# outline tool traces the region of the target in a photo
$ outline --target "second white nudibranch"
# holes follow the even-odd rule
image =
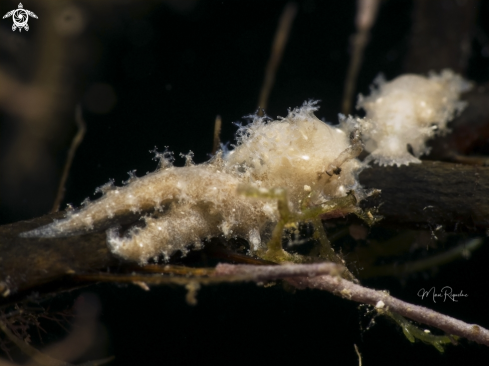
[[[357,131],[338,128],[320,121],[314,114],[317,109],[315,102],[306,102],[302,107],[291,110],[286,118],[274,121],[255,115],[251,123],[238,129],[236,148],[229,152],[220,151],[207,163],[194,166],[188,154],[186,167],[173,167],[170,153],[158,154],[160,165],[156,171],[140,178],[132,177],[127,185],[118,188],[110,182],[97,190],[104,196],[78,210],[68,213],[66,218],[35,230],[20,234],[24,237],[55,237],[89,232],[100,223],[133,212],[140,212],[144,225],[135,226],[121,236],[117,227],[108,228],[107,237],[108,247],[119,257],[144,263],[161,255],[166,259],[179,250],[184,254],[192,247],[200,248],[204,239],[221,236],[226,238],[239,237],[249,240],[251,252],[267,254],[266,241],[271,240],[273,228],[280,224],[282,229],[290,222],[320,220],[321,215],[339,216],[352,212],[363,215],[357,204],[366,195],[356,179],[363,166],[355,157],[363,150]],[[281,248],[281,230],[274,238],[277,248],[268,258],[289,260]]]
[[[389,82],[380,77],[376,79],[370,95],[365,97],[360,94],[357,107],[366,110],[366,118],[362,120],[357,119],[365,144],[365,149],[371,154],[366,158],[367,163],[372,161],[382,165],[407,165],[411,163],[420,163],[419,157],[430,152],[426,144],[427,140],[438,134],[442,134],[448,131],[447,124],[451,120],[465,108],[466,103],[459,100],[461,93],[470,89],[471,84],[458,75],[449,70],[443,70],[440,74],[430,73],[428,77],[410,74],[403,75]],[[411,148],[414,156],[408,152],[408,144]],[[350,122],[355,122],[350,118]]]

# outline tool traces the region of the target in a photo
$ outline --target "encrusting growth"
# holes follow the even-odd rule
[[[107,242],[112,252],[125,259],[145,263],[162,255],[166,260],[178,250],[184,254],[192,247],[200,248],[204,239],[220,236],[227,238],[241,237],[249,241],[251,251],[261,257],[276,261],[300,261],[300,258],[283,251],[281,242],[284,229],[293,228],[297,222],[304,221],[315,224],[323,256],[336,262],[340,261],[331,248],[321,225],[321,217],[338,217],[353,212],[371,222],[375,219],[373,215],[363,213],[356,204],[374,191],[364,191],[357,181],[357,175],[365,166],[355,158],[362,150],[362,145],[357,131],[346,125],[338,128],[323,122],[315,117],[316,102],[306,102],[302,107],[291,110],[286,118],[272,121],[268,117],[250,116],[252,122],[237,131],[237,144],[232,152],[220,150],[209,162],[194,166],[189,153],[185,167],[173,167],[171,152],[157,153],[160,163],[156,171],[140,178],[133,176],[125,187],[115,187],[112,181],[96,190],[104,196],[76,211],[69,212],[66,218],[35,230],[23,233],[22,237],[52,237],[79,234],[91,231],[97,222],[130,212],[141,212],[145,225],[132,227],[121,237],[117,226],[107,230]]]

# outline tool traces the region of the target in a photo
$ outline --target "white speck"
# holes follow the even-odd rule
[[[308,160],[311,158],[307,155],[304,155],[300,157],[302,158],[302,159],[307,161]]]
[[[260,234],[258,230],[256,229],[252,229],[249,234],[249,241],[251,245],[255,251],[259,249],[260,248],[261,240]]]
[[[311,191],[311,187],[308,185],[304,185],[304,191],[309,192]]]
[[[383,309],[385,305],[385,303],[384,302],[380,300],[380,302],[379,300],[375,306],[376,309]]]
[[[426,329],[425,328],[424,333],[430,334],[428,333],[431,333],[430,330]]]
[[[342,185],[338,187],[339,196],[340,195],[344,195],[346,192],[345,187]]]

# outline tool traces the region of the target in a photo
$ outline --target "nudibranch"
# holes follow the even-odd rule
[[[190,153],[184,167],[173,167],[171,152],[157,153],[160,162],[157,170],[140,178],[133,176],[125,186],[115,187],[112,181],[97,189],[103,196],[79,209],[68,213],[66,218],[22,234],[23,237],[58,237],[89,232],[100,222],[131,212],[140,213],[144,226],[136,225],[121,235],[117,226],[107,229],[107,243],[113,253],[125,259],[144,263],[162,256],[166,259],[178,251],[186,254],[191,247],[200,248],[206,239],[221,236],[225,238],[240,237],[248,240],[252,253],[266,253],[266,242],[280,223],[282,228],[296,220],[312,221],[325,216],[333,217],[351,212],[362,215],[357,203],[369,194],[359,185],[357,177],[364,165],[355,158],[363,150],[358,133],[345,124],[336,127],[321,121],[313,114],[318,108],[315,102],[304,102],[302,107],[290,110],[286,118],[274,120],[256,115],[250,116],[252,120],[248,125],[240,127],[237,133],[237,143],[232,151],[221,150],[208,162],[198,165],[193,164]],[[280,229],[278,240],[282,237]]]
[[[427,77],[411,74],[402,75],[389,82],[380,77],[375,80],[370,95],[365,97],[360,94],[356,108],[363,108],[366,112],[366,118],[362,120],[357,119],[365,145],[365,150],[371,153],[364,162],[372,161],[381,165],[407,165],[411,163],[420,163],[419,157],[430,152],[426,144],[427,140],[438,134],[442,134],[449,131],[447,124],[466,107],[466,103],[459,100],[461,93],[470,89],[471,84],[458,75],[449,70],[443,70],[440,74],[432,73]],[[411,148],[413,155],[408,152],[408,144]],[[354,118],[349,120],[354,123]]]

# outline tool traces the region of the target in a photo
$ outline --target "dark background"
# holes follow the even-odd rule
[[[46,138],[40,131],[32,134],[43,141],[32,155],[40,159],[31,170],[12,163],[23,150],[30,148],[29,141],[15,145],[19,135],[43,129],[43,125],[24,124],[7,102],[0,104],[0,221],[4,224],[45,214],[51,209],[70,142],[76,130],[73,117],[76,103],[81,103],[87,132],[74,160],[66,186],[65,202],[76,205],[113,177],[118,185],[129,176],[125,173],[136,168],[139,177],[157,166],[148,150],[168,146],[176,155],[193,150],[196,162],[206,161],[212,148],[214,119],[218,113],[223,119],[222,142],[231,141],[236,128],[232,123],[255,111],[275,30],[286,1],[80,1],[76,2],[31,0],[22,4],[40,18],[29,20],[30,32],[11,32],[11,18],[0,21],[0,68],[26,85],[36,80],[44,39],[38,31],[54,12],[69,6],[67,23],[82,22],[81,30],[63,37],[64,63],[60,66],[56,114],[59,121]],[[101,320],[107,327],[109,338],[107,354],[115,354],[115,365],[269,364],[359,364],[352,344],[357,344],[363,356],[364,365],[400,364],[488,365],[489,348],[464,341],[457,347],[449,347],[442,356],[432,346],[409,343],[398,327],[381,318],[369,331],[363,331],[371,318],[357,304],[316,291],[287,292],[279,285],[266,289],[247,284],[206,287],[199,292],[197,307],[185,304],[185,290],[177,287],[152,288],[148,293],[134,286],[99,285],[88,289],[101,297],[103,312]],[[318,117],[331,122],[337,121],[349,56],[349,38],[354,32],[355,1],[329,1],[307,0],[298,2],[298,10],[269,101],[267,114],[275,117],[311,98],[322,100]],[[408,278],[370,281],[365,284],[379,289],[388,288],[393,296],[425,306],[466,321],[489,327],[488,302],[486,291],[488,249],[482,248],[469,261],[461,260],[441,268],[438,274],[426,273]],[[358,80],[358,92],[368,93],[368,86],[380,71],[390,79],[403,72],[412,20],[413,1],[390,0],[382,2]],[[479,83],[489,80],[488,2],[480,1],[466,76]],[[447,285],[470,295],[456,303],[437,303],[415,296],[419,288],[442,287]],[[77,292],[49,300],[55,304],[71,304]],[[1,0],[0,15],[17,8],[17,2]],[[177,158],[177,165],[183,165],[183,159]]]

